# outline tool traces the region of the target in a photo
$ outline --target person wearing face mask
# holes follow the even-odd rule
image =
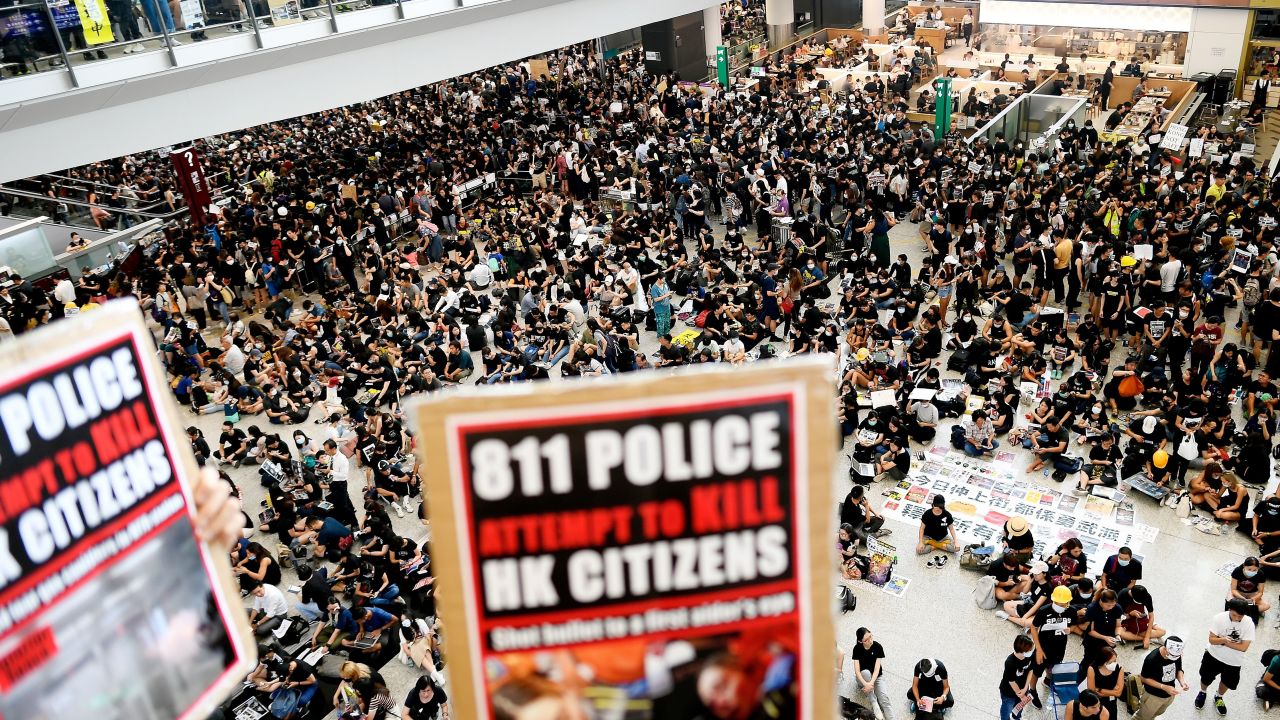
[[[1075,618],[1075,611],[1070,607],[1073,596],[1071,590],[1061,584],[1052,591],[1049,603],[1042,605],[1035,613],[1029,629],[1031,637],[1035,645],[1033,673],[1035,677],[1047,677],[1051,669],[1065,658],[1068,641],[1071,635],[1071,627]]]
[[[1100,697],[1094,692],[1089,690],[1083,690],[1076,699],[1072,700],[1065,705],[1063,719],[1068,720],[1111,720],[1115,717],[1103,704]]]
[[[1251,555],[1232,571],[1228,600],[1239,599],[1248,603],[1247,614],[1256,621],[1272,607],[1269,602],[1265,600],[1265,592],[1266,576],[1262,573],[1260,558]]]
[[[1178,695],[1190,689],[1184,678],[1184,673],[1181,658],[1186,645],[1179,636],[1170,636],[1163,647],[1151,650],[1144,659],[1140,672],[1146,695],[1137,714],[1133,716],[1136,720],[1153,720],[1163,714]]]
[[[1135,585],[1120,591],[1117,595],[1117,604],[1123,614],[1117,632],[1120,638],[1127,642],[1141,643],[1142,647],[1147,650],[1152,644],[1159,644],[1166,631],[1155,623],[1154,603],[1149,591],[1143,585]]]
[[[1129,547],[1125,546],[1119,549],[1117,553],[1109,557],[1103,566],[1102,579],[1102,587],[1108,589],[1119,591],[1137,584],[1142,578],[1142,563],[1133,557],[1132,551]]]
[[[1123,691],[1125,672],[1121,669],[1116,652],[1110,648],[1104,648],[1100,652],[1095,663],[1087,668],[1086,688],[1085,692],[1091,692],[1099,698],[1101,706],[1108,714],[1109,718],[1118,718],[1117,711],[1118,699]]]
[[[1004,661],[1003,671],[999,687],[1001,702],[999,713],[1000,720],[1021,720],[1023,709],[1034,700],[1033,690],[1032,657],[1035,644],[1029,635],[1021,634],[1014,639],[1013,651]]]
[[[939,660],[926,658],[919,661],[915,666],[911,687],[908,691],[907,696],[916,720],[934,720],[942,716],[955,702],[951,690],[946,666]]]

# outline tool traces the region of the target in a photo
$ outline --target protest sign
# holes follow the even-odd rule
[[[834,554],[831,477],[835,443],[829,362],[806,358],[723,370],[694,370],[556,383],[529,383],[428,397],[409,408],[425,469],[424,488],[432,530],[431,557],[437,577],[457,578],[460,587],[438,598],[455,716],[491,720],[496,710],[536,701],[562,708],[576,703],[595,715],[625,705],[631,718],[696,717],[712,702],[748,712],[768,703],[790,717],[823,720],[834,717],[830,655],[833,633],[831,581]],[[733,689],[714,699],[704,694],[711,686]]]
[[[0,349],[0,524],[0,718],[85,717],[120,704],[126,687],[129,706],[152,717],[203,719],[252,666],[254,648],[226,550],[207,548],[194,534],[190,481],[196,468],[155,356],[157,352],[135,303],[119,301],[27,334]]]
[[[1004,522],[1014,515],[1024,517],[1034,532],[1036,558],[1051,553],[1068,538],[1078,538],[1088,554],[1107,556],[1126,545],[1138,552],[1143,543],[1155,541],[1157,528],[1136,523],[1131,504],[1093,496],[1081,498],[1070,493],[1067,483],[1050,488],[1033,481],[1041,476],[1015,472],[1012,465],[1013,454],[999,450],[991,461],[973,458],[944,446],[931,448],[924,462],[913,466],[908,478],[882,491],[884,514],[915,526],[931,505],[934,494],[941,494],[955,518],[955,528],[961,543],[998,544]],[[1071,476],[1067,482],[1074,484],[1077,477]]]

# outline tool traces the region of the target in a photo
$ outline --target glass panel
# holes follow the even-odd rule
[[[38,276],[56,265],[53,253],[40,228],[36,227],[0,239],[0,265],[9,267],[25,277]]]
[[[63,63],[54,31],[50,27],[47,11],[43,3],[22,3],[0,7],[0,72],[5,78],[29,73],[61,68]]]
[[[1029,54],[1078,57],[1083,52],[1094,58],[1125,59],[1136,56],[1145,63],[1164,65],[1179,65],[1184,62],[1188,34],[1179,32],[1149,32],[1050,26],[990,24],[982,23],[982,49],[990,52],[1007,53],[1016,56]]]

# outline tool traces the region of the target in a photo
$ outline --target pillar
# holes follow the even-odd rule
[[[871,35],[880,33],[885,27],[885,0],[862,0],[862,26],[864,33]]]
[[[703,26],[706,50],[709,54],[713,55],[717,46],[723,44],[722,33],[722,21],[720,3],[703,10]]]
[[[787,44],[794,38],[795,13],[793,0],[766,0],[765,17],[767,38],[769,47],[774,48]]]

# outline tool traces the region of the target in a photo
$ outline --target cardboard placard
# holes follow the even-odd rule
[[[671,718],[698,706],[697,679],[733,681],[743,689],[736,700],[744,714],[767,703],[803,720],[835,718],[831,576],[834,559],[832,496],[834,412],[829,363],[815,357],[726,369],[693,369],[568,382],[538,382],[437,395],[414,401],[408,410],[425,468],[424,489],[433,530],[431,554],[436,577],[457,578],[457,585],[438,597],[454,717],[493,720],[493,708],[543,700],[555,707],[645,689],[629,697],[629,718]]]
[[[128,687],[129,702],[158,716],[203,720],[252,669],[256,649],[226,548],[210,548],[194,536],[192,484],[196,466],[151,337],[135,302],[115,301],[22,336],[0,348],[0,420],[0,487],[5,488],[0,504],[0,716],[10,718],[90,716],[120,701],[121,688]]]

